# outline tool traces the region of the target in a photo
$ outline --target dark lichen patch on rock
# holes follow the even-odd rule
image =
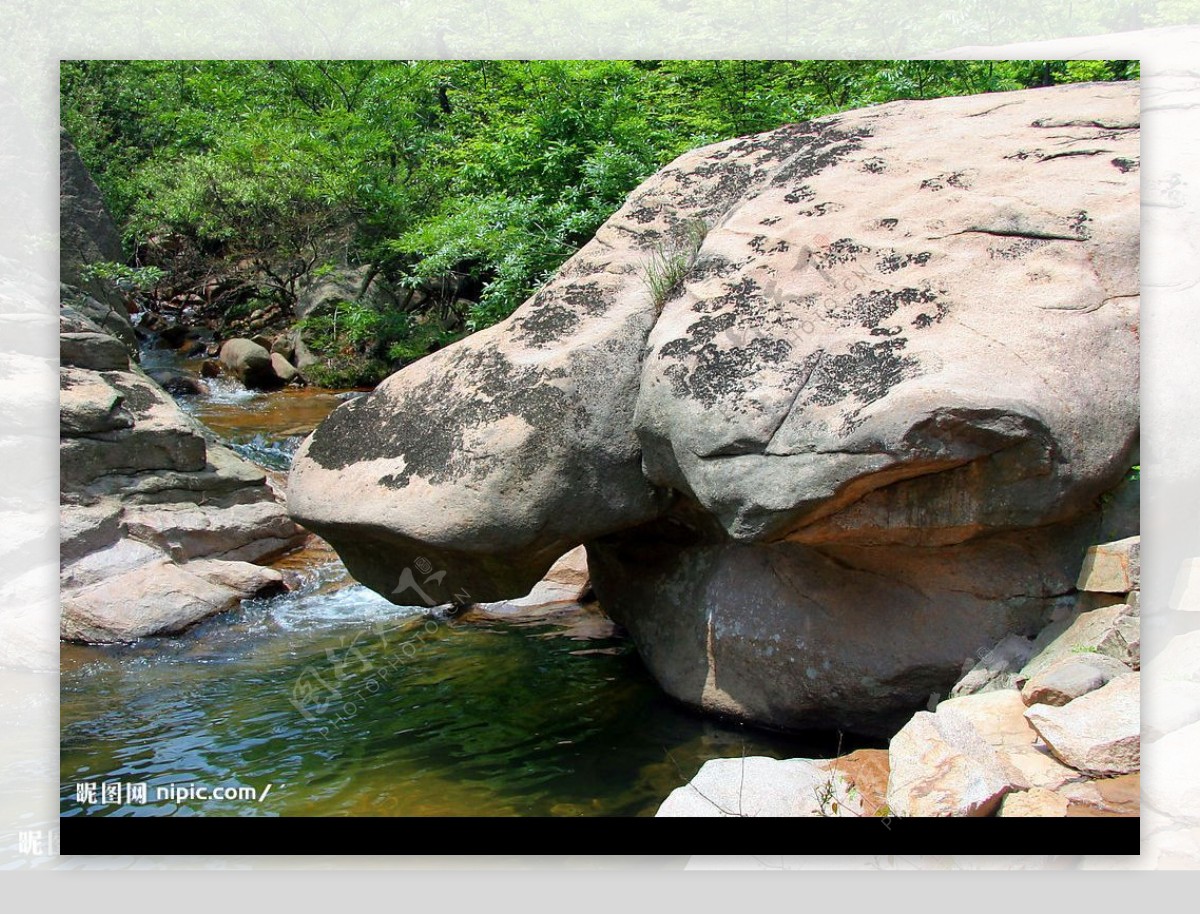
[[[815,176],[840,162],[861,148],[862,142],[872,134],[865,125],[848,130],[840,129],[833,118],[819,124],[815,122],[809,125],[810,131],[796,137],[798,149],[772,179],[772,186],[789,186]]]
[[[661,214],[661,206],[657,205],[648,205],[640,204],[627,206],[623,215],[625,218],[642,225],[655,221]]]
[[[105,372],[100,375],[123,396],[123,405],[139,415],[164,402],[155,395],[153,387],[149,383],[137,384],[130,384],[126,375],[114,372]]]
[[[746,378],[760,371],[765,367],[784,363],[791,351],[791,344],[781,339],[762,336],[750,339],[744,346],[721,346],[713,342],[691,349],[693,364],[690,369],[681,363],[670,366],[663,373],[671,382],[676,397],[695,399],[710,408],[721,402],[733,404],[746,398]]]
[[[841,204],[830,202],[820,202],[809,208],[798,211],[798,215],[809,217],[819,217],[831,212],[837,212],[845,207]]]
[[[934,191],[940,191],[950,187],[960,189],[968,189],[972,186],[970,180],[963,172],[944,173],[923,180],[920,185],[920,189]]]
[[[877,328],[885,320],[891,317],[902,306],[907,305],[932,303],[938,298],[931,288],[906,287],[898,290],[873,290],[853,296],[849,302],[840,302],[827,309],[827,318],[844,326],[857,324],[866,329]]]
[[[760,225],[767,226],[772,226],[781,221],[781,216],[775,215],[777,216],[770,216],[765,218],[760,221]]]
[[[928,263],[932,256],[932,252],[902,253],[893,251],[881,256],[877,266],[878,272],[888,274],[910,266],[923,266]]]
[[[810,325],[798,314],[763,296],[757,281],[744,277],[739,282],[729,285],[725,294],[695,306],[703,315],[688,327],[686,334],[663,345],[658,354],[658,359],[678,361],[662,371],[676,396],[694,399],[710,407],[722,402],[737,407],[753,395],[754,387],[746,379],[767,368],[783,371],[788,384],[799,385],[810,370],[806,362],[788,363],[793,347],[790,341],[799,339]],[[791,305],[813,305],[816,297],[807,297],[806,301],[794,300]]]
[[[1091,219],[1088,213],[1083,210],[1079,210],[1069,217],[1067,222],[1069,230],[1080,240],[1086,240],[1091,238],[1091,232],[1090,225]]]
[[[543,289],[535,297],[527,314],[514,324],[514,331],[517,340],[525,345],[543,347],[551,344],[569,335],[579,324],[579,313],[552,290]]]
[[[949,312],[949,307],[946,302],[938,301],[932,313],[924,311],[915,316],[911,323],[913,328],[920,329],[924,329],[942,321]]]
[[[749,263],[750,258],[736,261],[718,254],[703,251],[692,266],[687,275],[687,282],[699,282],[714,278],[724,278],[732,275]]]
[[[804,405],[831,406],[843,401],[855,402],[864,406],[882,398],[899,382],[914,375],[918,365],[917,359],[902,354],[908,342],[906,338],[898,337],[874,343],[863,341],[855,342],[846,353],[826,354],[812,374],[805,389]]]
[[[468,478],[481,479],[498,467],[516,461],[532,476],[537,470],[537,448],[532,446],[518,454],[476,454],[468,445],[473,434],[507,418],[517,416],[544,436],[561,435],[563,427],[578,428],[586,419],[586,405],[571,398],[552,382],[566,375],[565,369],[548,371],[532,366],[518,366],[492,345],[461,353],[454,372],[430,377],[406,393],[400,405],[382,389],[337,408],[314,433],[307,456],[325,469],[334,470],[374,460],[404,460],[403,469],[380,478],[381,484],[400,489],[418,476],[435,485]]]
[[[841,238],[832,242],[820,250],[813,252],[811,259],[814,268],[818,270],[827,270],[835,266],[842,265],[856,261],[859,255],[871,252],[871,247],[857,242],[850,238]]]
[[[898,218],[884,218],[876,221],[876,227],[888,231],[894,230],[898,224]]]
[[[757,235],[752,238],[748,244],[751,249],[759,254],[765,254],[784,253],[791,249],[790,243],[783,239],[777,239],[771,240],[768,236],[762,235]]]
[[[793,204],[815,200],[815,192],[809,185],[802,185],[790,191],[783,198],[785,203]]]
[[[1140,165],[1140,160],[1135,158],[1118,157],[1111,160],[1111,164],[1123,173],[1127,173],[1139,169]]]
[[[860,169],[867,172],[877,174],[884,172],[886,168],[886,164],[884,160],[878,157],[871,157],[864,160],[860,165]]]

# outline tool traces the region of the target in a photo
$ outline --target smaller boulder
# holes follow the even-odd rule
[[[188,339],[190,328],[183,324],[175,324],[164,327],[158,334],[159,341],[167,347],[173,349],[177,349]]]
[[[1081,591],[1116,593],[1123,594],[1140,587],[1140,535],[1090,547],[1086,554],[1076,587]]]
[[[221,347],[220,360],[227,370],[241,381],[246,387],[267,390],[279,387],[281,383],[272,366],[271,355],[268,350],[251,340],[240,338],[235,338],[225,342]]]
[[[1140,678],[1138,674],[1129,674],[1110,681],[1104,686],[1062,706],[1034,705],[1026,711],[1025,716],[1057,758],[1067,765],[1086,774],[1096,776],[1118,775],[1136,771],[1140,768]]]
[[[959,681],[951,690],[950,697],[956,697],[997,690],[1014,688],[1022,667],[1029,661],[1034,649],[1034,641],[1018,634],[1009,634],[980,659]]]
[[[133,640],[149,635],[179,632],[204,619],[233,607],[242,596],[235,590],[200,577],[163,558],[122,574],[107,577],[91,586],[64,593],[62,598],[61,633],[64,639],[96,643]]]
[[[279,381],[286,385],[300,380],[300,374],[295,367],[291,365],[283,355],[277,352],[272,352],[269,357],[272,369]]]
[[[286,590],[282,573],[277,570],[247,562],[205,559],[186,563],[186,570],[215,584],[229,588],[237,592],[244,598],[254,596],[264,596]]]
[[[1092,652],[1112,657],[1135,669],[1140,666],[1140,620],[1127,604],[1118,604],[1079,614],[1067,624],[1057,624],[1044,630],[1035,642],[1036,653],[1021,671],[1017,681],[1023,685],[1043,670],[1064,659],[1075,658],[1081,653]]]
[[[109,334],[89,332],[60,333],[60,360],[63,365],[98,371],[119,371],[129,369],[129,353],[125,345],[119,340]]]
[[[166,391],[175,396],[199,396],[206,393],[206,389],[203,383],[196,377],[187,373],[171,369],[153,369],[146,373]]]
[[[1098,689],[1115,678],[1130,673],[1132,668],[1120,661],[1104,655],[1088,652],[1072,658],[1063,658],[1040,671],[1021,688],[1021,695],[1026,705],[1043,704],[1053,706],[1063,706],[1077,698]]]
[[[1140,772],[1121,776],[1083,781],[1064,786],[1058,791],[1068,802],[1067,816],[1104,817],[1138,817],[1140,813]]]

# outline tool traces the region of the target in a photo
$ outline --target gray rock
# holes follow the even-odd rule
[[[60,289],[61,297],[60,315],[74,326],[63,329],[109,334],[123,343],[130,354],[137,352],[137,338],[129,314],[120,298],[113,297],[103,302],[70,286],[62,285]]]
[[[1133,536],[1122,540],[1093,546],[1087,552],[1076,587],[1081,591],[1103,592],[1124,594],[1140,587],[1140,536]]]
[[[215,584],[229,588],[237,593],[243,598],[254,596],[264,596],[284,589],[282,573],[277,570],[248,562],[204,559],[187,563],[185,569],[189,572]]]
[[[281,383],[272,366],[271,353],[266,349],[250,340],[242,338],[234,338],[223,343],[220,350],[220,361],[229,373],[235,376],[248,388],[271,389],[279,387]]]
[[[554,278],[505,322],[406,367],[366,397],[340,407],[299,449],[289,483],[289,510],[336,548],[357,580],[403,604],[413,598],[401,585],[420,560],[435,571],[426,591],[433,602],[503,600],[528,593],[558,556],[584,542],[600,604],[628,629],[652,674],[669,693],[692,705],[779,727],[836,726],[883,731],[955,684],[964,658],[1012,633],[1034,634],[1074,586],[1081,557],[1101,529],[1100,496],[1120,485],[1136,453],[1138,437],[1138,179],[1111,166],[1113,156],[1137,156],[1137,129],[1110,130],[1112,156],[1040,156],[1052,141],[1042,124],[1083,118],[1136,124],[1137,86],[1113,84],[885,105],[695,150],[648,179]],[[687,269],[670,295],[655,300],[644,267],[657,252]]]
[[[806,758],[780,760],[757,756],[708,760],[687,784],[673,790],[657,811],[655,817],[719,817],[732,816],[765,817],[856,816],[863,814],[858,796],[852,796],[843,777]]]
[[[60,448],[60,483],[65,492],[87,485],[105,475],[153,470],[198,471],[206,467],[206,444],[202,433],[193,420],[184,415],[171,398],[140,371],[96,373],[93,378],[97,392],[105,384],[120,395],[120,408],[128,412],[133,421],[110,431],[96,431],[79,437],[64,439]],[[92,412],[104,403],[102,399],[89,401]],[[64,370],[64,375],[70,377],[81,370]]]
[[[1118,775],[1140,770],[1140,678],[1138,674],[1129,674],[1112,680],[1104,686],[1062,706],[1035,705],[1026,710],[1026,717],[1057,758],[1078,771],[1095,776]]]
[[[367,304],[380,304],[390,300],[380,276],[374,273],[369,265],[349,265],[341,264],[319,275],[315,272],[309,274],[300,282],[295,309],[296,318],[303,318],[322,308],[331,308],[339,302],[361,302]]]
[[[272,352],[270,355],[270,360],[272,371],[282,384],[288,384],[298,380],[300,378],[300,374],[297,370],[284,356],[279,353]]]
[[[108,547],[115,543],[121,534],[120,518],[122,509],[120,503],[113,499],[103,499],[92,505],[63,504],[60,509],[60,554],[62,562],[69,563],[85,555]]]
[[[959,681],[951,690],[950,696],[955,697],[1014,687],[1023,666],[1029,661],[1035,642],[1021,635],[1011,634],[1004,638],[983,656]]]
[[[207,388],[196,376],[180,371],[168,369],[158,369],[148,372],[149,376],[167,392],[175,396],[199,396],[207,393]]]
[[[60,361],[64,365],[99,371],[124,370],[129,367],[129,353],[125,345],[119,340],[105,333],[83,332],[85,333],[64,333],[60,335]]]
[[[64,130],[60,132],[60,276],[63,283],[77,287],[105,304],[119,306],[122,298],[113,286],[98,279],[84,280],[83,271],[87,265],[103,261],[120,263],[125,261],[119,232],[104,203],[100,192]]]
[[[1114,678],[1130,673],[1131,667],[1109,656],[1092,653],[1082,653],[1076,657],[1062,658],[1044,668],[1024,684],[1020,692],[1026,705],[1043,704],[1053,706],[1062,706],[1081,696],[1098,689]]]

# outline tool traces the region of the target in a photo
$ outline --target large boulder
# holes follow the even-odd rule
[[[1138,175],[1138,94],[1136,84],[1090,84],[997,95],[889,104],[706,147],[684,155],[642,184],[587,245],[507,321],[403,369],[366,397],[340,407],[300,448],[289,483],[289,511],[335,546],[355,578],[399,603],[413,603],[413,582],[431,603],[500,600],[526,594],[559,555],[583,542],[600,603],[629,630],[650,670],[668,692],[689,704],[781,727],[828,726],[886,732],[954,684],[965,664],[1011,633],[1031,635],[1072,597],[1082,557],[1101,532],[1101,496],[1117,487],[1138,459]]]

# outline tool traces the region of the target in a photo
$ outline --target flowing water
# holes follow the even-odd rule
[[[692,776],[707,758],[745,755],[828,757],[839,752],[837,735],[782,736],[703,718],[669,700],[653,683],[632,648],[595,610],[515,621],[431,619],[424,609],[398,607],[351,581],[333,553],[313,548],[279,561],[292,590],[271,598],[245,601],[238,610],[207,621],[184,634],[121,646],[61,646],[62,815],[79,815],[651,815],[669,792]],[[244,456],[270,469],[285,470],[298,443],[336,405],[355,392],[292,390],[260,395],[218,378],[205,396],[180,401]],[[181,798],[171,785],[254,789],[255,797],[215,800]],[[127,785],[120,799],[104,804],[103,783]],[[146,803],[128,793],[131,785],[146,785]],[[76,788],[80,784],[98,786],[95,800]]]

